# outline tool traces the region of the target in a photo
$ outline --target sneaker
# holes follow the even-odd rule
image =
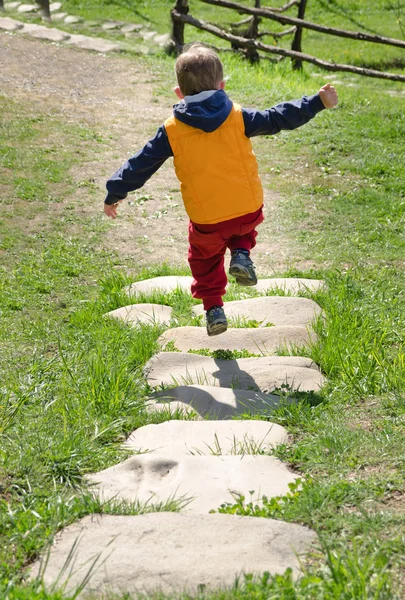
[[[249,256],[249,251],[242,249],[237,249],[231,252],[231,258],[229,274],[236,278],[236,283],[243,286],[253,286],[257,284],[257,279],[254,266]]]
[[[226,331],[228,323],[224,312],[223,308],[219,306],[214,306],[206,312],[206,322],[207,332],[208,336],[212,336],[220,334]]]

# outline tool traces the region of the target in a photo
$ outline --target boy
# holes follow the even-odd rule
[[[337,92],[329,83],[313,96],[277,105],[267,110],[243,109],[231,101],[224,91],[223,68],[218,55],[212,50],[200,44],[193,44],[176,61],[177,86],[174,91],[180,102],[173,107],[173,113],[158,130],[155,137],[148,142],[143,149],[125,163],[108,181],[104,209],[106,215],[115,219],[118,203],[126,197],[128,192],[141,188],[169,157],[173,155],[176,174],[180,182],[183,201],[190,220],[188,259],[194,280],[191,289],[193,297],[202,299],[206,317],[207,332],[210,337],[222,333],[228,328],[222,298],[225,293],[227,278],[224,268],[224,257],[227,247],[231,252],[230,273],[239,285],[254,286],[257,282],[254,266],[250,258],[250,251],[256,244],[256,228],[264,219],[262,211],[263,193],[256,160],[250,140],[252,136],[274,134],[283,129],[294,129],[306,123],[324,108],[331,108],[337,104]]]

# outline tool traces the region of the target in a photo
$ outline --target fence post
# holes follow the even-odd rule
[[[258,27],[260,22],[260,18],[255,15],[252,19],[246,38],[257,39],[258,35]],[[258,53],[255,48],[248,48],[246,52],[246,56],[250,62],[258,62],[260,58]],[[261,0],[254,0],[254,8],[261,8]]]
[[[242,21],[231,25],[231,32],[234,34],[247,39],[257,39],[258,35],[258,26],[261,19],[255,15],[254,15]],[[259,61],[260,57],[256,49],[251,47],[246,48],[235,42],[236,43],[231,43],[232,49],[237,50],[243,49],[243,54],[251,63]],[[261,0],[254,0],[254,8],[260,8],[261,4]]]
[[[171,43],[168,48],[168,52],[170,53],[181,54],[184,44],[184,23],[174,20],[172,16],[172,34]],[[173,9],[179,13],[184,14],[188,14],[189,10],[188,0],[176,0],[176,3]]]
[[[302,34],[303,28],[298,26],[297,25],[296,30],[292,44],[291,49],[295,51],[302,52],[301,46],[302,44]],[[305,15],[307,0],[300,0],[298,11],[298,19],[304,19]],[[302,70],[302,59],[292,59],[292,65],[294,70]]]

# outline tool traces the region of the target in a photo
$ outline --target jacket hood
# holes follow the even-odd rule
[[[192,96],[187,96],[179,103],[173,106],[173,114],[176,119],[188,125],[202,130],[207,133],[212,132],[219,128],[228,117],[232,109],[233,103],[222,89],[220,90],[208,90]]]

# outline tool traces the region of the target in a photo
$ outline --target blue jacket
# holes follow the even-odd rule
[[[154,138],[148,141],[142,150],[126,161],[122,167],[115,172],[106,184],[108,194],[105,199],[105,203],[110,205],[125,198],[128,193],[142,187],[146,182],[162,165],[167,159],[173,155],[164,126],[160,126]],[[245,128],[245,134],[248,138],[260,135],[272,135],[277,133],[281,130],[292,130],[305,124],[324,108],[319,93],[309,97],[304,96],[299,100],[281,103],[271,108],[262,111],[243,107],[242,111]],[[232,108],[232,102],[223,90],[209,90],[193,96],[189,96],[173,107],[173,115],[182,122],[207,132],[211,132],[217,129],[228,117]]]

